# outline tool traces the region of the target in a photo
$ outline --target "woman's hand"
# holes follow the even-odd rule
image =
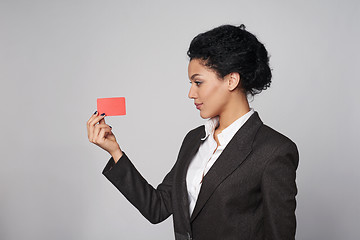
[[[105,114],[101,114],[100,116],[98,112],[95,112],[90,118],[87,122],[87,127],[88,137],[89,141],[97,145],[105,150],[110,153],[116,163],[121,157],[123,154],[116,140],[115,136],[112,132],[110,126],[105,123]]]

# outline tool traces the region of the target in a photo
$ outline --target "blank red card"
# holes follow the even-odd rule
[[[111,116],[126,115],[125,98],[123,97],[116,97],[112,98],[98,98],[97,101],[97,110],[99,113],[100,114],[105,113],[106,116]]]

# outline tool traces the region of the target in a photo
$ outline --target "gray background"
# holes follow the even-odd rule
[[[301,154],[297,180],[299,190],[297,212],[298,224],[297,239],[312,240],[358,239],[360,210],[358,141],[360,116],[358,106],[360,99],[358,93],[359,83],[360,1],[355,1],[160,1],[37,1],[0,0],[0,57],[1,99],[0,240],[41,239],[173,239],[172,218],[158,225],[148,223],[100,173],[110,156],[87,140],[86,122],[96,108],[96,98],[122,96],[127,98],[127,116],[107,118],[122,148],[149,182],[156,186],[170,169],[176,159],[182,139],[189,130],[203,123],[191,100],[187,98],[189,87],[187,72],[188,59],[185,53],[194,35],[225,23],[238,25],[242,23],[265,44],[270,54],[273,71],[273,83],[270,89],[255,98],[250,105],[260,113],[264,122],[293,139],[297,144]]]

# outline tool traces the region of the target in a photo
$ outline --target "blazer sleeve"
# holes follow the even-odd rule
[[[152,223],[158,223],[166,219],[172,214],[171,193],[173,177],[173,169],[166,175],[163,181],[156,189],[146,181],[131,162],[126,154],[124,153],[117,163],[111,158],[102,172],[107,179],[139,210],[142,215]]]
[[[296,225],[296,219],[295,215],[297,187],[295,182],[296,178],[296,170],[298,165],[299,157],[297,147],[293,142],[289,141],[277,149],[272,155],[268,161],[264,170],[262,180],[262,188],[264,204],[264,219],[265,239],[270,240],[290,240],[295,239]]]

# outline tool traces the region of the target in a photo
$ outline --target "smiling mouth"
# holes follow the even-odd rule
[[[197,109],[200,109],[202,105],[203,104],[197,104],[195,103]]]

